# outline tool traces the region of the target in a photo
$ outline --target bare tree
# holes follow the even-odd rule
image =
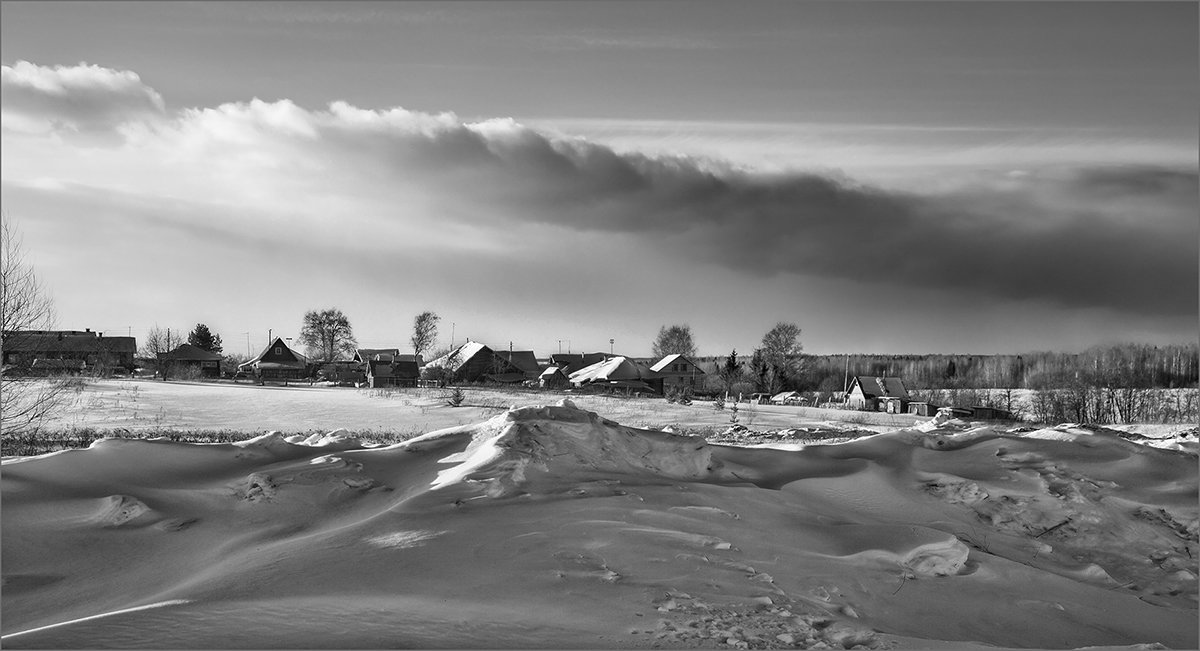
[[[170,328],[162,329],[156,325],[148,334],[141,349],[142,356],[148,358],[155,369],[161,380],[169,380],[173,370],[173,365],[167,355],[185,341],[179,329],[174,330]]]
[[[299,340],[301,344],[307,346],[309,354],[321,361],[328,362],[334,361],[340,354],[353,355],[357,346],[349,319],[336,307],[321,311],[310,311],[305,314]]]
[[[431,348],[436,340],[437,332],[437,325],[440,319],[438,315],[430,311],[426,311],[414,317],[413,333],[411,340],[413,348],[415,354],[419,356]]]
[[[0,346],[6,367],[17,355],[33,359],[38,353],[38,342],[45,338],[31,333],[52,329],[56,320],[53,301],[25,258],[22,238],[6,215],[0,227],[0,330]],[[69,388],[61,378],[38,378],[0,373],[0,428],[6,436],[20,436],[36,433],[50,414],[68,400]]]
[[[671,354],[678,354],[688,357],[693,357],[697,354],[690,325],[682,325],[662,326],[652,347],[652,353],[655,358],[659,359]]]
[[[802,346],[799,341],[801,329],[793,323],[779,322],[763,336],[760,348],[755,353],[761,352],[761,362],[765,365],[764,382],[768,392],[775,393],[794,381],[802,369]]]

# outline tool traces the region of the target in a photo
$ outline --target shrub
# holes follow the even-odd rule
[[[446,404],[451,407],[461,407],[465,400],[465,394],[461,388],[456,386],[452,390],[446,401]]]

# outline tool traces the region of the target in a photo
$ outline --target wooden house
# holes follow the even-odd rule
[[[693,392],[703,384],[705,373],[698,365],[683,355],[677,354],[672,354],[666,356],[650,367],[652,371],[656,372],[662,379],[664,391],[671,388],[683,389],[690,388]]]
[[[192,369],[202,377],[215,378],[220,377],[220,364],[223,358],[220,354],[204,350],[196,346],[184,343],[171,351],[159,355],[160,360],[165,361],[175,367],[177,373],[180,369]]]
[[[854,376],[846,395],[846,403],[848,407],[861,410],[874,411],[885,411],[889,413],[906,413],[909,397],[901,378],[894,377]]]
[[[367,360],[365,367],[366,382],[370,388],[394,387],[415,387],[420,376],[419,355],[408,355],[380,353]]]
[[[447,380],[454,382],[477,382],[487,380],[490,375],[493,380],[508,375],[524,379],[525,375],[521,369],[497,354],[490,347],[478,342],[468,342],[443,356],[427,363],[424,368],[427,372],[433,369],[443,369],[447,376]]]
[[[534,352],[530,350],[524,351],[502,351],[496,351],[497,355],[510,363],[518,369],[524,374],[524,379],[538,379],[541,373],[541,368],[537,360]]]
[[[100,372],[119,368],[131,370],[135,367],[136,341],[135,337],[104,337],[102,332],[84,331],[7,331],[0,334],[3,367],[17,368],[17,372],[27,371],[52,373],[53,367],[61,367],[77,372]],[[51,364],[48,360],[59,360],[69,363],[61,364]]]
[[[274,341],[266,347],[255,357],[239,365],[239,371],[250,373],[260,379],[297,379],[305,376],[307,368],[307,358],[286,345],[282,338],[276,337]]]
[[[663,377],[648,366],[623,356],[616,356],[578,370],[568,375],[572,386],[633,391],[642,391],[663,394]]]

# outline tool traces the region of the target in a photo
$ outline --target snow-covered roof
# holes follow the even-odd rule
[[[490,350],[487,346],[479,342],[467,342],[449,353],[427,363],[426,367],[440,367],[452,371],[456,371],[476,355],[485,349]]]
[[[577,384],[592,382],[622,380],[644,380],[659,377],[656,372],[623,356],[616,356],[578,370],[570,374],[569,378],[572,383]]]

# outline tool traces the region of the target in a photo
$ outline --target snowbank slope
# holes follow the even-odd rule
[[[479,424],[442,430],[393,446],[372,448],[337,435],[289,440],[274,434],[239,444],[200,444],[104,439],[88,449],[6,461],[3,466],[3,645],[10,648],[122,648],[667,647],[929,647],[944,643],[1051,648],[1158,643],[1177,648],[1196,648],[1197,469],[1195,456],[1133,444],[1115,436],[1019,437],[978,429],[967,432],[901,430],[845,444],[788,450],[713,446],[698,438],[625,427],[565,404],[515,409]]]

